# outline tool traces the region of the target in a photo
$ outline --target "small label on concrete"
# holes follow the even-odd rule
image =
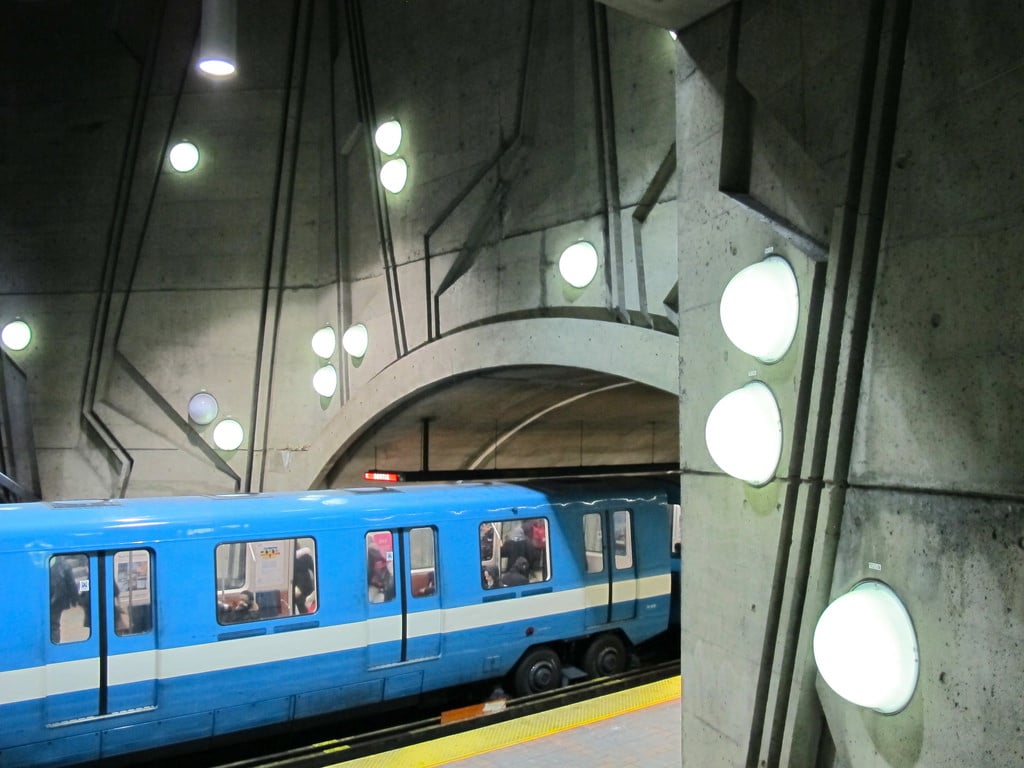
[[[882,567],[880,563],[868,562],[868,568],[877,571],[881,571]]]

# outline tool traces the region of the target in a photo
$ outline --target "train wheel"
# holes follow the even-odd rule
[[[548,647],[540,647],[531,651],[524,657],[516,668],[515,677],[515,689],[520,696],[555,689],[561,685],[561,662],[557,653]]]
[[[625,644],[619,636],[611,633],[607,633],[598,636],[592,640],[585,652],[583,659],[583,669],[590,677],[599,677],[619,673],[625,670],[627,659]]]

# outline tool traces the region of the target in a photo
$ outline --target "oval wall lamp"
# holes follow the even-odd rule
[[[328,398],[333,396],[337,390],[338,380],[338,376],[337,371],[331,363],[318,369],[314,374],[312,380],[313,387],[316,392],[323,397]]]
[[[366,326],[361,323],[357,323],[349,327],[342,336],[342,346],[345,351],[350,357],[360,359],[365,356],[368,348],[368,332]]]
[[[394,154],[398,149],[401,143],[402,137],[402,129],[400,123],[396,120],[390,120],[381,124],[376,130],[374,136],[374,140],[377,147],[382,153],[389,156]]]
[[[562,253],[559,259],[559,271],[564,280],[574,287],[580,289],[584,288],[591,283],[596,274],[598,266],[598,255],[594,246],[588,241],[582,240],[568,246]]]
[[[333,355],[336,348],[336,335],[333,327],[328,325],[316,331],[312,337],[311,341],[312,349],[319,358],[328,359]]]
[[[230,76],[236,72],[236,21],[237,13],[236,0],[203,0],[202,7],[199,52],[197,67],[206,74],[218,78]]]
[[[721,322],[728,337],[739,349],[765,363],[774,363],[782,358],[793,342],[799,318],[799,298],[796,277],[789,263],[781,257],[773,255],[738,272],[729,282],[723,292],[720,304]]]
[[[387,191],[396,194],[402,191],[407,182],[408,174],[408,167],[406,161],[400,158],[396,158],[388,161],[381,167],[380,174],[380,181]]]
[[[218,402],[212,394],[202,391],[192,396],[188,405],[188,410],[189,418],[196,424],[203,426],[210,424],[217,416],[219,409]]]
[[[894,714],[906,707],[915,691],[919,675],[919,657],[917,639],[912,620],[905,606],[892,589],[880,581],[864,581],[829,605],[818,620],[813,637],[813,651],[818,670],[827,685],[848,702],[886,714]]]
[[[225,418],[218,423],[214,429],[213,436],[213,441],[217,448],[226,451],[233,451],[239,448],[244,438],[244,431],[240,423],[235,418]]]
[[[193,170],[197,167],[199,160],[199,150],[194,144],[188,141],[181,141],[171,148],[168,154],[168,158],[171,166],[174,170],[182,173],[186,173]]]
[[[31,341],[32,333],[30,326],[24,321],[19,318],[6,324],[0,332],[0,339],[5,347],[13,351],[20,351],[25,349]]]
[[[754,381],[722,397],[708,416],[705,432],[706,445],[713,460],[725,473],[756,486],[765,485],[773,478],[781,456],[782,442],[781,414],[776,399],[768,386],[761,381]]]

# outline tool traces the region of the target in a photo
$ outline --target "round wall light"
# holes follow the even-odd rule
[[[5,325],[0,333],[0,339],[5,347],[13,351],[20,351],[26,348],[30,342],[32,337],[32,332],[30,326],[22,320],[18,319]]]
[[[333,396],[337,389],[338,381],[337,371],[333,365],[328,364],[318,369],[314,374],[312,380],[313,387],[316,392],[323,397],[328,398]]]
[[[213,436],[214,443],[219,449],[227,451],[235,451],[241,444],[244,437],[244,432],[242,426],[236,419],[230,418],[225,418],[218,423],[214,429]]]
[[[576,288],[584,288],[594,279],[598,266],[598,255],[593,245],[586,241],[579,241],[567,247],[562,253],[559,259],[559,270],[563,278],[571,285]]]
[[[402,137],[402,129],[400,123],[396,120],[391,120],[381,124],[376,130],[374,136],[375,143],[379,150],[386,155],[393,155],[398,149],[401,143]]]
[[[813,651],[818,670],[825,682],[840,696],[852,703],[886,714],[898,713],[908,704],[916,688],[919,675],[919,657],[917,640],[911,617],[899,597],[884,582],[864,581],[831,603],[818,620],[813,637]]]
[[[169,161],[173,169],[179,172],[184,173],[190,172],[197,167],[199,160],[199,150],[192,142],[184,141],[177,144],[171,148],[168,154]]]
[[[771,256],[740,271],[728,283],[721,298],[720,309],[721,322],[728,337],[739,349],[766,363],[776,363],[788,350],[795,336],[799,314],[798,286],[794,272],[786,260],[777,256]]]
[[[400,158],[387,161],[381,168],[380,173],[380,179],[382,184],[388,191],[396,194],[404,189],[408,176],[408,167],[406,161]]]
[[[781,456],[782,430],[780,410],[772,391],[764,382],[754,381],[726,395],[715,405],[708,417],[705,432],[706,444],[713,460],[725,473],[754,485],[764,485],[773,478]]]
[[[312,349],[319,358],[328,359],[333,355],[336,348],[336,335],[332,326],[325,326],[314,333],[311,341]]]
[[[349,327],[342,336],[342,346],[348,355],[354,358],[361,358],[365,356],[368,348],[368,332],[366,327],[360,322]]]
[[[188,410],[189,418],[195,423],[202,426],[208,425],[216,418],[219,408],[216,398],[210,393],[204,391],[194,394],[188,403]]]

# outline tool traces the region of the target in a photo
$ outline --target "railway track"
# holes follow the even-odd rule
[[[678,659],[652,665],[611,676],[572,683],[553,691],[505,700],[504,707],[495,707],[469,718],[446,716],[445,712],[412,722],[406,722],[358,734],[341,735],[334,738],[318,738],[315,743],[291,747],[282,751],[220,762],[202,762],[204,768],[311,768],[341,763],[361,757],[459,733],[506,720],[541,712],[667,678],[679,674]],[[190,758],[189,765],[197,765]]]

